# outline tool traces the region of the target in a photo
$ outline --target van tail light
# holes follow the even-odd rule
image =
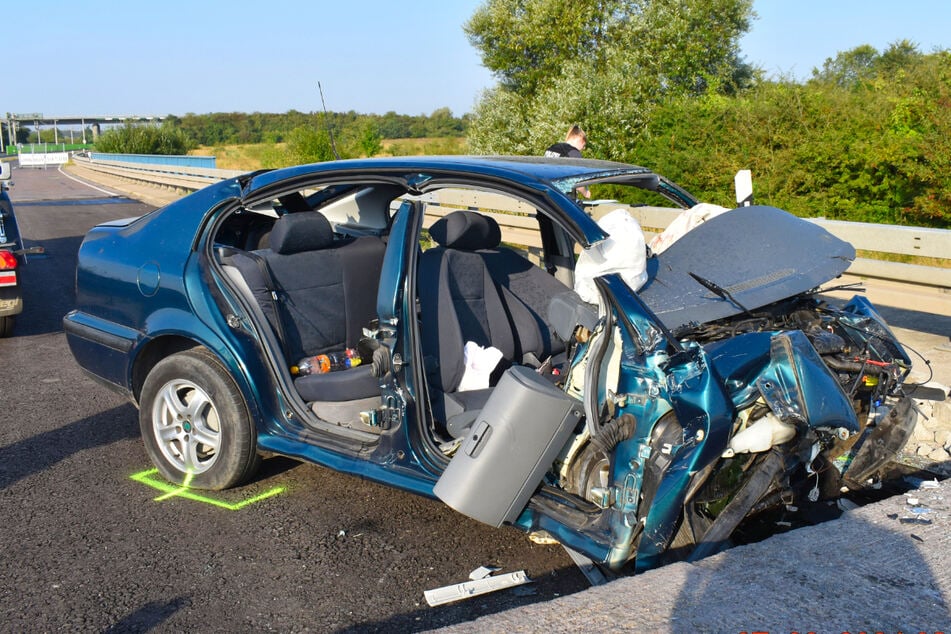
[[[16,269],[18,264],[16,256],[12,252],[5,250],[0,250],[0,270],[12,269]]]
[[[18,262],[15,256],[10,251],[0,250],[0,287],[7,286],[12,286],[17,283],[16,270]]]

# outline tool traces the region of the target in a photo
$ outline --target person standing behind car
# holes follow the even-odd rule
[[[586,134],[580,126],[576,124],[571,127],[566,135],[565,141],[551,145],[544,153],[544,157],[554,157],[581,158],[587,143],[587,138]]]
[[[584,150],[587,144],[587,135],[579,125],[575,124],[567,132],[565,141],[551,145],[544,153],[544,157],[582,158],[582,150]],[[590,198],[590,191],[585,187],[579,187],[576,191],[586,198]]]

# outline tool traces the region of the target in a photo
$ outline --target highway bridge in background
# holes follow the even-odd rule
[[[93,139],[88,139],[89,143],[96,139],[104,125],[119,125],[131,122],[160,122],[166,116],[125,114],[115,115],[77,115],[45,116],[41,113],[4,113],[0,121],[3,125],[0,136],[0,154],[4,153],[7,146],[16,146],[16,131],[24,127],[29,127],[39,133],[44,127],[52,127],[54,131],[54,143],[60,143],[58,137],[61,126],[75,127],[79,125],[82,143],[87,143],[87,139],[85,135],[87,127],[91,130]]]

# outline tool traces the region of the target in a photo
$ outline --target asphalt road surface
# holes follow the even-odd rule
[[[75,255],[85,231],[101,221],[144,214],[150,207],[76,182],[54,168],[15,171],[11,196],[26,246],[41,245],[47,250],[21,269],[25,307],[10,338],[0,340],[0,630],[12,632],[82,631],[109,632],[164,631],[415,631],[463,621],[584,589],[588,584],[560,547],[536,545],[515,529],[493,529],[463,517],[439,503],[328,470],[281,458],[267,459],[258,478],[249,485],[196,500],[148,486],[132,476],[157,482],[140,441],[135,406],[86,377],[73,362],[62,331],[61,318],[73,306]],[[507,572],[526,569],[534,584],[438,608],[429,608],[422,591],[463,580],[479,565],[495,565]],[[276,495],[242,506],[242,502],[276,490]]]

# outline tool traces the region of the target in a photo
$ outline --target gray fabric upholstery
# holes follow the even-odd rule
[[[331,226],[324,216],[316,212],[300,212],[280,217],[270,235],[271,249],[232,254],[230,261],[241,273],[281,342],[286,361],[290,365],[307,356],[349,348],[356,348],[364,328],[375,318],[375,305],[385,246],[378,237],[335,240]],[[341,372],[300,377],[295,380],[295,387],[306,401],[335,401],[365,398],[379,393],[377,382],[365,366]]]
[[[500,228],[495,220],[487,216],[472,212],[460,210],[449,214],[432,225],[430,229],[430,235],[441,247],[471,251],[483,249],[492,249],[498,246],[501,240],[501,233]]]
[[[458,387],[464,372],[463,348],[467,341],[472,341],[484,347],[493,346],[502,351],[503,358],[510,360],[515,357],[515,344],[512,329],[507,317],[498,289],[490,277],[482,259],[478,254],[437,247],[422,253],[419,265],[419,291],[422,325],[421,330],[423,351],[430,369],[429,377],[431,386],[446,392],[454,391]]]
[[[545,317],[550,297],[569,290],[563,284],[510,249],[498,248],[501,234],[497,223],[489,217],[470,211],[456,211],[435,223],[429,231],[438,246],[423,252],[420,259],[418,283],[421,313],[421,337],[434,413],[443,422],[456,415],[457,403],[468,409],[482,406],[489,391],[469,399],[456,392],[465,370],[463,350],[466,342],[473,341],[483,346],[494,346],[502,352],[503,358],[496,370],[496,379],[509,365],[531,359],[541,361],[564,350],[564,345],[555,339]]]
[[[315,212],[302,212],[281,216],[275,223],[270,235],[270,249],[275,253],[287,255],[324,249],[332,245],[334,241],[333,230],[328,220],[322,214]]]

